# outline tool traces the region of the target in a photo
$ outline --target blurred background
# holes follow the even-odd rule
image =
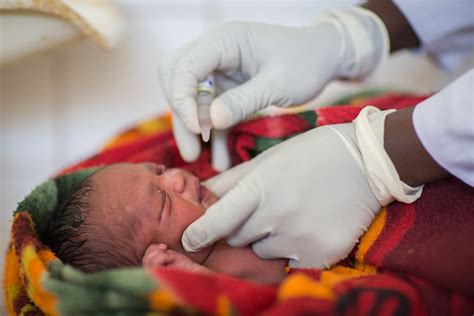
[[[18,202],[37,185],[60,169],[92,154],[110,137],[135,122],[169,111],[158,81],[157,66],[162,56],[219,23],[238,20],[250,20],[296,26],[310,25],[321,10],[355,3],[359,1],[264,1],[189,1],[163,0],[151,1],[119,0],[113,2],[123,16],[124,36],[122,42],[113,50],[105,51],[90,39],[76,40],[66,45],[4,64],[0,69],[0,259],[2,267],[8,236],[10,217]],[[371,87],[381,87],[417,93],[430,93],[439,89],[461,73],[463,69],[449,73],[441,72],[425,55],[404,51],[392,56],[388,63],[368,80],[361,83],[333,83],[311,104],[320,105],[345,93]],[[8,23],[12,15],[22,15],[26,12],[15,12],[4,13],[0,12],[0,52],[7,52],[11,47],[12,38],[21,44],[29,32],[43,16],[29,13],[29,18],[22,22]],[[80,38],[80,32],[69,22],[54,18],[51,28],[59,28],[62,37],[73,39]],[[0,304],[0,314],[3,314],[3,299]]]

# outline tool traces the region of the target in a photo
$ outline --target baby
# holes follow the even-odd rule
[[[285,271],[286,259],[264,260],[256,256],[250,247],[234,248],[222,240],[207,248],[195,253],[186,253],[181,244],[181,238],[184,231],[190,224],[204,214],[205,210],[217,200],[216,196],[200,184],[200,180],[186,171],[179,169],[167,169],[163,166],[152,163],[131,164],[123,163],[106,166],[85,180],[65,204],[59,208],[49,226],[46,242],[62,261],[85,271],[92,272],[121,267],[142,265],[147,268],[159,267],[167,267],[207,273],[218,272],[264,284],[274,284],[280,282],[286,275]]]

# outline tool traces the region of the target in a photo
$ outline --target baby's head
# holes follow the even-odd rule
[[[169,248],[187,255],[195,262],[203,262],[212,250],[208,248],[191,254],[185,252],[181,244],[181,235],[189,225],[204,214],[205,209],[215,201],[216,197],[200,185],[200,180],[188,172],[180,169],[167,169],[163,166],[151,163],[132,164],[122,163],[108,166],[100,170],[84,181],[67,202],[57,210],[49,227],[45,241],[64,263],[70,264],[84,271],[93,272],[114,268],[141,265],[143,256],[147,248],[152,244],[162,243],[167,244]]]

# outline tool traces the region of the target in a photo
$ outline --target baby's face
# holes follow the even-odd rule
[[[109,229],[112,236],[121,232],[124,227],[128,227],[136,232],[134,243],[137,257],[141,257],[149,245],[153,243],[162,243],[167,244],[169,248],[187,255],[195,262],[203,262],[209,253],[209,248],[193,254],[186,253],[182,247],[181,238],[184,231],[190,224],[204,214],[205,209],[218,199],[201,185],[199,179],[188,172],[180,169],[167,169],[163,166],[151,163],[132,164],[124,163],[107,166],[91,177],[92,186],[93,190],[90,195],[90,213],[86,222],[93,223],[100,222]]]

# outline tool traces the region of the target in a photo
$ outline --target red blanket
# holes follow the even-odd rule
[[[347,260],[326,271],[318,270],[291,270],[286,280],[276,288],[262,286],[220,275],[202,275],[179,271],[160,269],[154,271],[157,282],[166,285],[180,304],[208,313],[237,311],[243,314],[285,315],[294,314],[308,315],[319,314],[335,315],[372,314],[421,315],[425,314],[454,315],[474,315],[474,189],[453,178],[426,185],[422,198],[410,205],[395,202],[382,210]],[[238,125],[230,132],[229,143],[233,164],[248,160],[272,145],[316,126],[346,122],[350,122],[360,112],[361,104],[356,105],[336,106],[295,114],[255,119]],[[216,174],[210,164],[210,153],[208,145],[204,145],[204,151],[197,162],[187,165],[179,156],[175,142],[169,130],[169,119],[161,119],[158,123],[168,125],[158,130],[148,130],[142,126],[135,127],[122,134],[100,153],[62,172],[91,166],[125,161],[129,162],[152,161],[175,167],[185,168],[204,179]],[[374,105],[383,109],[404,107],[417,104],[425,98],[390,95],[363,102],[363,105]]]

